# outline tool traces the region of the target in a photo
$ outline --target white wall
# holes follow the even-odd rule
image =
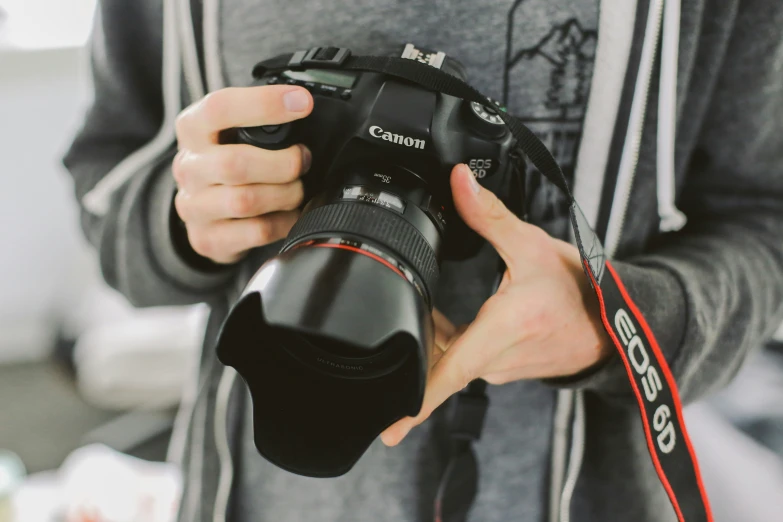
[[[3,184],[0,193],[0,361],[20,355],[37,356],[46,349],[59,319],[68,308],[78,301],[80,290],[93,277],[94,265],[78,226],[78,216],[69,177],[59,162],[80,122],[89,98],[86,62],[82,48],[56,50],[22,51],[0,50],[0,178]]]

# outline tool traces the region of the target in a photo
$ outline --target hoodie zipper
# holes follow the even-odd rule
[[[630,119],[620,166],[605,239],[605,249],[607,256],[611,258],[615,255],[624,227],[633,184],[639,160],[641,143],[648,103],[653,71],[662,25],[664,0],[651,0],[639,69],[639,80],[636,84],[632,105]]]

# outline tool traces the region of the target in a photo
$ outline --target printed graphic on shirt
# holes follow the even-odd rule
[[[550,150],[563,169],[568,181],[572,182],[593,70],[597,40],[597,11],[594,1],[546,0],[516,0],[509,13],[509,33],[504,84],[508,86],[508,104],[510,112],[520,117],[538,136]],[[545,182],[531,165],[528,172],[529,189],[534,196],[529,209],[531,220],[557,237],[565,237],[568,228],[567,217],[568,203],[555,186]],[[541,20],[540,12],[543,8],[551,11],[546,27],[531,26],[531,20]],[[539,13],[539,16],[529,16],[525,13]]]

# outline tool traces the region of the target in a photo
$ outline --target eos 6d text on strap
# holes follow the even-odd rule
[[[685,426],[677,386],[652,332],[605,255],[600,242],[576,203],[561,169],[543,143],[519,120],[504,112],[497,112],[516,140],[516,147],[542,174],[569,198],[572,228],[585,270],[600,305],[603,325],[616,347],[625,367],[629,382],[636,397],[651,459],[680,522],[709,522],[713,520],[697,462]],[[254,71],[257,76],[266,72],[311,69],[334,69],[375,72],[405,80],[430,90],[484,105],[491,105],[490,99],[460,79],[432,66],[425,60],[372,56],[353,56],[347,48],[315,48],[281,56],[259,63]]]

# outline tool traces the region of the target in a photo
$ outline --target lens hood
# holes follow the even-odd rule
[[[255,445],[262,456],[277,466],[297,474],[315,477],[336,477],[349,471],[378,435],[399,418],[416,415],[421,407],[428,365],[428,347],[432,346],[433,328],[427,304],[409,281],[371,256],[340,248],[319,248],[306,246],[287,251],[265,263],[252,279],[224,322],[216,344],[219,361],[235,368],[248,386],[252,400]]]

